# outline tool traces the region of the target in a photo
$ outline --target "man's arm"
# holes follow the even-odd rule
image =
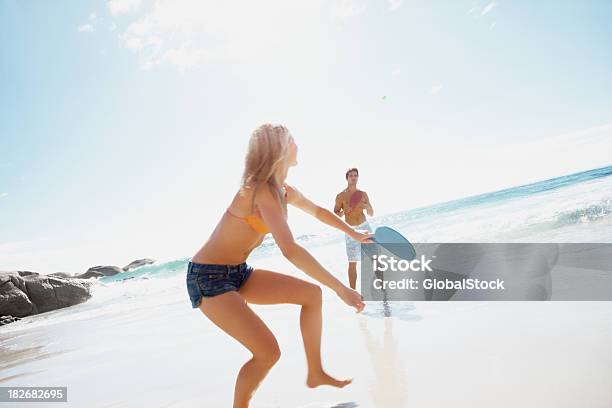
[[[367,213],[371,218],[374,214],[374,211],[370,203],[368,195],[364,191],[364,210],[365,208]]]
[[[341,193],[336,196],[336,197],[334,209],[334,213],[340,217],[342,217],[343,213],[343,204],[342,195]]]

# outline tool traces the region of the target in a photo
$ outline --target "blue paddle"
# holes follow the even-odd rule
[[[416,258],[416,252],[413,246],[403,235],[391,228],[386,226],[382,226],[377,228],[372,238],[375,244],[362,244],[365,253],[370,257],[379,254],[379,246],[401,259],[411,260]]]

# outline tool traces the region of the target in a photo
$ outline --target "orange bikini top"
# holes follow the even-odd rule
[[[269,229],[261,217],[261,215],[258,209],[254,212],[244,217],[241,217],[232,213],[228,208],[226,211],[228,214],[236,218],[243,220],[255,231],[262,234],[266,234],[271,231]],[[255,192],[253,192],[253,197],[251,205],[251,209],[255,208],[254,207]],[[285,188],[284,198],[287,199],[287,192]]]

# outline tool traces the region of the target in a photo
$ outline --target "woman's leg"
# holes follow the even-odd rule
[[[323,371],[320,352],[321,346],[322,320],[322,294],[319,286],[291,276],[264,270],[255,269],[244,285],[240,288],[239,293],[249,303],[265,305],[287,303],[301,305],[300,325],[307,361],[308,369],[307,386],[316,387],[320,385],[330,385],[338,387],[344,387],[352,381],[350,380],[339,381],[329,376]]]
[[[203,299],[200,305],[200,310],[215,324],[250,350],[253,356],[241,369],[236,379],[234,398],[234,408],[248,407],[249,402],[256,389],[280,356],[280,351],[276,339],[265,324],[245,302],[243,298],[236,292],[227,292],[220,295]]]

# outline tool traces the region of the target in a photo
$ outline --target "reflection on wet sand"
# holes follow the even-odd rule
[[[6,347],[0,346],[0,383],[8,381],[12,379],[42,372],[47,370],[29,370],[26,372],[16,374],[5,377],[1,376],[3,370],[5,370],[32,362],[56,356],[70,352],[72,350],[67,350],[48,352],[43,351],[44,346],[36,346],[12,350]]]
[[[398,349],[397,341],[393,333],[393,322],[394,310],[386,300],[382,305],[382,313],[371,312],[369,316],[375,316],[383,318],[384,329],[383,333],[382,344],[377,340],[368,327],[371,323],[366,317],[360,317],[358,323],[366,343],[366,346],[374,372],[374,381],[369,388],[370,396],[376,407],[404,407],[407,402],[407,385],[405,379],[405,371]],[[413,315],[417,321],[420,316]]]
[[[357,408],[359,405],[355,402],[345,402],[347,403],[342,403],[336,404],[330,407],[331,408]]]

